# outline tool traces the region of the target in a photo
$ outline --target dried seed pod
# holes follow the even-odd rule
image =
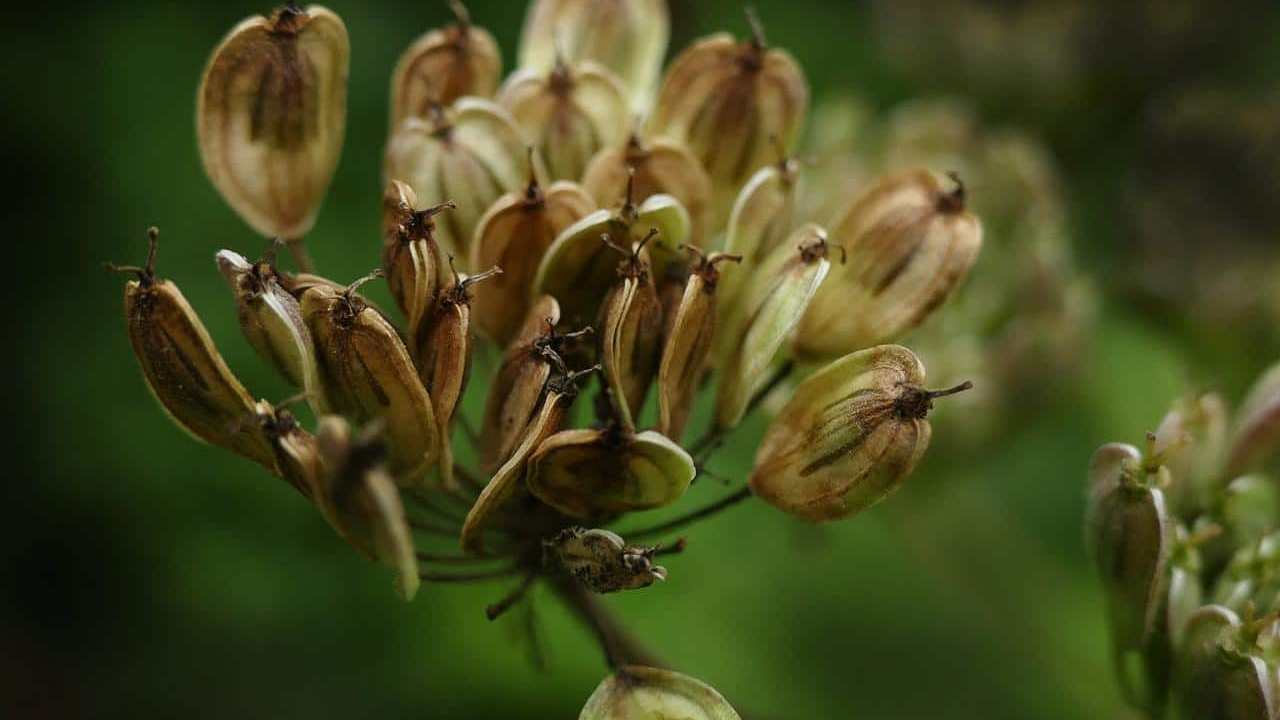
[[[715,218],[723,220],[738,190],[755,171],[772,160],[771,136],[790,152],[797,140],[809,105],[809,87],[800,65],[787,52],[768,47],[755,17],[751,16],[754,36],[741,44],[724,32],[697,41],[674,60],[667,70],[649,126],[654,136],[666,136],[689,147],[711,177],[715,193]]]
[[[529,460],[530,467],[526,482],[531,493],[541,501],[572,517],[589,518],[615,513],[657,508],[671,504],[682,496],[697,472],[692,459],[682,448],[654,430],[631,434],[611,430],[564,430],[546,439]]]
[[[1260,377],[1251,389],[1238,411],[1226,463],[1226,477],[1232,477],[1259,468],[1277,456],[1280,445],[1280,364],[1276,364]]]
[[[755,395],[765,385],[770,367],[827,276],[831,266],[825,230],[810,224],[800,228],[754,271],[751,286],[743,290],[741,299],[726,316],[725,334],[727,344],[716,400],[716,426],[723,429],[734,427],[740,422]]]
[[[713,253],[708,256],[690,247],[700,258],[682,290],[681,296],[674,310],[665,314],[671,324],[666,332],[658,376],[659,432],[679,443],[690,415],[693,402],[710,356],[716,327],[717,307],[717,289],[720,282],[720,271],[717,265],[726,260],[740,262],[741,256]]]
[[[457,209],[441,218],[434,234],[446,251],[463,260],[468,258],[473,234],[484,212],[505,193],[516,191],[523,184],[525,141],[510,115],[496,103],[468,96],[447,107],[433,104],[426,119],[408,118],[394,131],[388,144],[384,165],[384,180],[399,179],[406,183],[426,202],[452,197]]]
[[[391,293],[404,316],[411,333],[417,332],[435,305],[439,292],[447,281],[444,265],[444,255],[435,237],[437,225],[434,217],[456,206],[451,200],[419,211],[417,195],[411,187],[397,180],[391,180],[383,196],[382,219],[383,244],[382,249],[382,265]]]
[[[125,284],[124,307],[129,338],[149,389],[172,420],[196,439],[224,448],[260,464],[272,472],[277,473],[276,463],[269,442],[256,424],[244,422],[254,415],[255,405],[251,397],[226,364],[200,319],[174,282],[157,278],[154,269],[159,231],[152,227],[149,231],[150,249],[146,265],[141,267],[108,265],[109,269],[136,274],[136,278]]]
[[[742,256],[743,270],[731,274],[726,278],[718,292],[720,308],[728,308],[738,296],[742,288],[770,254],[783,245],[795,226],[796,205],[799,168],[797,161],[784,157],[780,162],[770,164],[757,171],[742,188],[735,201],[726,226],[725,252]]]
[[[797,351],[820,358],[838,355],[896,338],[916,326],[941,305],[969,271],[982,245],[982,226],[976,217],[965,210],[965,188],[954,175],[955,188],[948,190],[929,171],[917,170],[885,179],[858,200],[837,221],[831,232],[832,242],[846,249],[851,261],[834,272],[809,309],[797,338]]]
[[[450,5],[457,19],[455,24],[429,31],[422,35],[401,55],[392,77],[391,92],[391,127],[393,131],[408,117],[427,118],[433,104],[448,106],[464,96],[492,97],[498,86],[502,69],[502,60],[499,46],[488,31],[471,23],[469,13],[459,0],[451,0]]]
[[[658,193],[675,197],[689,214],[691,221],[689,243],[702,247],[709,242],[712,181],[696,157],[681,144],[664,138],[643,140],[638,132],[632,132],[625,144],[605,148],[595,155],[583,174],[582,185],[602,207],[612,205],[625,196],[629,180],[633,182],[634,202],[641,202]]]
[[[693,678],[672,671],[632,665],[620,668],[615,674],[605,679],[592,694],[579,716],[579,720],[652,720],[656,718],[679,718],[683,720],[741,720],[739,715],[715,689]]]
[[[327,512],[320,499],[323,488],[325,470],[315,437],[301,427],[292,413],[285,406],[276,407],[262,399],[256,405],[256,420],[271,445],[281,476],[306,497],[316,503],[323,512]]]
[[[554,328],[560,319],[559,303],[552,296],[541,296],[527,313],[525,322],[508,347],[488,394],[480,434],[481,446],[480,451],[482,468],[494,470],[508,459],[524,435],[524,430],[537,409],[552,368],[551,362],[540,339],[554,337]]]
[[[405,484],[417,483],[439,455],[439,433],[431,401],[415,369],[409,353],[395,328],[379,313],[367,305],[355,291],[362,283],[381,274],[376,273],[353,283],[340,293],[325,287],[313,287],[302,297],[302,310],[316,345],[320,381],[317,385],[325,407],[360,423],[381,418],[385,420],[391,472]]]
[[[910,474],[927,448],[932,430],[927,418],[934,399],[970,388],[968,383],[943,391],[924,390],[925,367],[909,349],[888,344],[851,354],[825,367],[799,384],[793,396],[769,426],[757,453],[750,484],[754,493],[781,510],[814,522],[846,518],[877,503],[896,490]]]
[[[495,266],[503,267],[503,275],[494,279],[489,289],[477,298],[473,306],[476,323],[487,335],[502,345],[507,345],[524,320],[532,301],[529,293],[542,258],[560,233],[595,210],[597,206],[580,186],[569,182],[556,182],[544,190],[531,172],[525,191],[506,194],[489,208],[476,228],[470,265],[475,268]]]
[[[303,319],[298,300],[281,286],[272,258],[252,264],[244,256],[229,250],[222,250],[216,254],[217,265],[235,295],[240,326],[244,335],[257,354],[279,372],[294,386],[308,391],[315,386],[316,378],[315,352],[310,333]]]
[[[642,257],[644,248],[658,232],[652,229],[647,236],[631,248],[613,246],[615,250],[624,254],[625,258],[616,268],[619,279],[601,304],[599,323],[599,352],[616,417],[625,432],[635,432],[635,418],[641,412],[648,390],[656,371],[662,331],[662,308],[647,264]],[[604,244],[611,245],[613,240],[603,235]]]
[[[666,0],[535,0],[529,7],[520,42],[519,63],[521,67],[544,72],[551,70],[559,59],[572,64],[584,61],[594,61],[606,67],[624,83],[636,110],[646,109],[657,82],[668,44],[670,20]]]
[[[603,148],[622,141],[626,134],[629,121],[629,108],[625,89],[617,78],[604,67],[588,62],[571,67],[563,62],[557,62],[550,71],[526,69],[516,71],[505,81],[496,101],[510,112],[527,139],[536,147],[553,180],[579,181],[592,157]]]
[[[545,544],[548,555],[573,578],[593,592],[604,594],[625,590],[646,588],[656,581],[666,580],[667,574],[665,568],[653,564],[653,558],[657,548],[628,546],[620,536],[608,530],[576,527],[564,529]]]
[[[1275,718],[1280,711],[1280,698],[1277,694],[1274,672],[1262,658],[1257,656],[1256,640],[1260,630],[1255,623],[1241,620],[1232,610],[1216,605],[1209,605],[1197,610],[1188,621],[1186,641],[1180,655],[1176,688],[1180,716],[1186,720],[1254,720]]]
[[[338,534],[369,558],[382,562],[397,572],[397,590],[405,600],[412,600],[420,584],[416,554],[409,525],[397,488],[384,463],[386,453],[381,437],[383,424],[380,420],[354,436],[347,421],[339,416],[323,416],[318,424],[317,441],[327,472],[323,479],[323,491],[317,501]]]
[[[249,18],[237,25],[214,50],[206,66],[197,97],[197,135],[205,170],[226,201],[247,223],[264,236],[300,240],[311,228],[340,156],[345,130],[349,43],[345,27],[339,16],[315,4],[304,9],[290,3],[267,17]]]

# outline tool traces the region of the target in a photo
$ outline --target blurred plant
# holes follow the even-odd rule
[[[1187,720],[1265,720],[1280,717],[1280,490],[1280,363],[1260,377],[1230,421],[1226,404],[1215,394],[1192,396],[1176,402],[1154,432],[1148,433],[1145,451],[1123,444],[1106,444],[1095,453],[1090,464],[1086,540],[1099,572],[1106,597],[1114,660],[1123,694],[1133,707],[1156,719],[1170,711]]]
[[[544,582],[597,634],[614,674],[590,698],[582,718],[738,717],[721,696],[701,683],[666,670],[611,617],[594,595],[649,587],[669,574],[655,559],[684,550],[684,539],[640,546],[754,497],[812,522],[849,517],[889,496],[911,473],[930,443],[932,402],[972,387],[928,390],[922,361],[893,341],[925,322],[966,277],[983,241],[961,177],[914,169],[893,173],[844,205],[831,228],[799,222],[801,168],[790,155],[808,110],[808,84],[795,59],[768,44],[754,14],[745,42],[721,33],[697,42],[676,57],[653,92],[669,32],[665,5],[657,2],[538,0],[530,10],[521,44],[522,65],[499,87],[499,48],[456,2],[456,24],[426,34],[408,49],[394,70],[382,207],[381,268],[341,284],[314,273],[304,245],[343,146],[349,49],[343,21],[325,8],[290,5],[236,26],[209,59],[198,95],[198,135],[206,170],[230,206],[271,244],[258,262],[224,249],[216,263],[231,287],[246,340],[301,393],[279,404],[254,399],[227,365],[177,285],[156,275],[157,230],[145,265],[111,268],[133,274],[124,291],[129,336],[148,385],[171,419],[198,439],[246,457],[295,487],[356,550],[395,569],[399,593],[411,600],[422,584],[515,579],[510,592],[485,611],[497,619]],[[723,440],[803,365],[807,374],[785,397],[759,447],[750,481],[710,505],[657,525],[610,531],[628,515],[677,503]],[[684,443],[694,401],[715,376],[713,419],[697,441]],[[383,277],[404,320],[399,325],[358,291]],[[305,401],[317,417],[315,433],[306,430],[291,407]],[[485,393],[483,416],[467,418],[469,388]],[[300,272],[281,271],[276,249],[290,250]],[[1019,214],[1020,197],[1005,198],[1002,218]],[[584,414],[574,400],[590,390],[594,401]],[[634,126],[631,117],[650,108],[649,120]],[[1013,174],[1008,184],[1042,181]]]

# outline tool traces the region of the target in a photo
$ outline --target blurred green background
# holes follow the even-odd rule
[[[1019,126],[1044,140],[1062,174],[1075,256],[1101,291],[1099,318],[1076,378],[1047,377],[991,442],[969,447],[941,442],[900,495],[848,523],[813,529],[753,502],[689,532],[690,551],[669,561],[670,582],[608,601],[669,663],[720,688],[752,720],[792,718],[1125,718],[1110,670],[1100,598],[1080,541],[1083,469],[1094,446],[1109,440],[1137,441],[1175,396],[1192,388],[1216,388],[1237,400],[1252,377],[1280,354],[1276,258],[1280,227],[1280,16],[1276,3],[955,3],[756,0],[771,41],[792,51],[806,67],[817,97],[853,91],[878,112],[912,97],[963,96],[986,123]],[[266,7],[236,2],[57,3],[15,12],[4,52],[4,150],[16,212],[10,212],[15,308],[9,317],[18,375],[5,385],[19,411],[8,434],[19,464],[5,478],[7,540],[0,550],[0,715],[7,717],[302,717],[571,718],[606,671],[589,636],[541,590],[533,598],[550,667],[538,672],[529,661],[520,612],[490,624],[482,611],[506,586],[427,587],[410,606],[397,601],[387,575],[352,553],[290,489],[231,456],[197,445],[174,429],[147,394],[122,331],[120,278],[101,272],[101,261],[139,262],[148,224],[161,227],[160,273],[177,280],[248,387],[268,399],[289,394],[238,335],[232,304],[211,258],[223,246],[254,256],[262,243],[227,209],[203,175],[193,137],[194,92],[208,52],[235,22]],[[414,36],[449,17],[442,1],[332,3],[348,24],[353,46],[348,137],[341,166],[310,243],[319,266],[340,280],[376,264],[379,180],[390,69]],[[746,31],[737,2],[673,0],[673,48],[712,30]],[[524,7],[504,0],[470,0],[473,18],[497,35],[510,68]],[[722,476],[744,478],[763,421],[755,419],[713,463]],[[690,508],[726,491],[712,480],[698,483],[681,507]]]

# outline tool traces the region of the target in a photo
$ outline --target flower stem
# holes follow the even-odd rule
[[[569,608],[596,636],[605,654],[607,664],[612,670],[633,664],[659,668],[667,667],[629,633],[599,599],[569,577],[561,574],[553,579],[552,586]]]
[[[668,533],[709,517],[736,505],[753,496],[749,486],[744,486],[737,491],[705,507],[661,524],[628,532],[623,530],[619,533],[629,541]]]

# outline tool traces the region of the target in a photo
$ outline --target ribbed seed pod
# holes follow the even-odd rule
[[[789,152],[797,141],[809,104],[809,86],[799,65],[787,52],[768,47],[753,16],[753,38],[740,43],[724,32],[697,41],[678,56],[668,68],[648,127],[653,135],[668,137],[687,146],[707,170],[715,190],[714,215],[718,222],[726,216],[738,190],[756,169],[768,163],[776,152],[771,146],[771,137]]]
[[[605,148],[595,155],[584,172],[582,184],[601,206],[611,206],[626,196],[628,181],[633,182],[634,202],[641,202],[654,195],[663,194],[676,198],[689,214],[691,221],[689,244],[705,247],[709,242],[712,193],[711,180],[696,157],[681,144],[662,138],[643,140],[638,132],[632,132],[625,144]]]
[[[725,235],[725,252],[741,256],[743,269],[726,277],[718,293],[719,307],[728,308],[740,294],[741,289],[768,256],[784,243],[795,227],[796,204],[799,168],[798,163],[790,159],[767,165],[754,173],[738,194],[729,217]]]
[[[1262,467],[1269,461],[1280,455],[1280,375],[1280,363],[1267,371],[1252,387],[1237,414],[1226,463],[1226,476],[1230,477]]]
[[[307,498],[315,503],[323,513],[328,513],[320,499],[323,488],[324,467],[315,437],[301,427],[292,413],[285,407],[277,407],[261,399],[256,405],[256,419],[273,451],[281,476]]]
[[[816,522],[849,517],[883,500],[899,488],[928,448],[932,428],[926,418],[935,399],[970,388],[968,383],[941,392],[924,389],[925,369],[913,352],[900,346],[885,345],[854,353],[833,363],[804,380],[768,428],[757,453],[750,486],[755,494],[785,512]]]
[[[391,180],[383,196],[382,219],[383,243],[381,257],[382,265],[391,293],[404,316],[411,335],[417,332],[433,309],[441,289],[447,281],[443,252],[435,238],[437,226],[435,216],[456,207],[451,200],[419,211],[417,195],[410,186],[397,180]]]
[[[647,264],[641,256],[646,246],[658,232],[652,229],[647,236],[631,248],[613,247],[626,257],[617,266],[618,280],[603,301],[600,308],[599,355],[617,420],[626,432],[635,432],[635,419],[641,411],[650,385],[656,372],[660,351],[663,311]],[[605,235],[602,239],[608,245],[613,241]]]
[[[630,546],[617,534],[607,530],[570,527],[563,530],[545,544],[547,550],[561,567],[579,583],[593,592],[604,594],[625,590],[642,589],[667,578],[666,568],[653,564],[653,558],[657,548]]]
[[[136,274],[136,278],[125,285],[124,308],[129,339],[149,389],[172,420],[198,440],[224,448],[260,464],[274,473],[278,472],[270,444],[256,423],[246,422],[255,416],[255,402],[225,363],[200,319],[174,283],[156,277],[154,267],[159,231],[152,227],[149,231],[150,249],[146,265],[141,267],[108,265],[109,269]]]
[[[944,189],[936,177],[927,171],[915,170],[883,180],[849,208],[831,229],[831,241],[847,250],[849,262],[837,269],[816,297],[797,336],[797,349],[801,354],[819,357],[835,356],[894,339],[918,325],[938,308],[966,275],[976,259],[982,242],[981,222],[965,209],[965,190],[956,177],[954,189]]]
[[[361,423],[381,418],[385,423],[389,456],[389,470],[403,485],[417,485],[439,456],[439,433],[431,401],[416,371],[409,353],[395,328],[379,313],[367,305],[355,291],[362,283],[381,273],[355,282],[341,293],[322,287],[310,288],[303,297],[301,306],[317,350],[320,395],[327,410]]]
[[[1277,695],[1275,671],[1257,654],[1256,640],[1261,629],[1250,621],[1242,621],[1233,611],[1217,605],[1208,605],[1196,611],[1188,622],[1186,641],[1180,655],[1176,685],[1178,705],[1181,720],[1273,720],[1280,711],[1280,699]]]
[[[301,9],[289,3],[268,17],[252,17],[238,24],[214,50],[205,69],[197,97],[197,136],[206,173],[231,207],[261,235],[298,241],[311,229],[340,156],[345,130],[349,44],[345,26],[337,15],[319,5]]]
[[[549,72],[529,69],[518,70],[506,80],[497,97],[497,102],[509,111],[524,134],[537,150],[553,180],[579,181],[592,157],[602,149],[623,141],[631,118],[625,90],[618,79],[604,67],[587,62],[572,67],[559,61]]]
[[[483,216],[476,229],[470,264],[473,268],[500,266],[504,271],[473,304],[474,321],[488,336],[504,346],[510,342],[524,320],[533,300],[529,293],[542,258],[560,233],[595,210],[596,204],[579,185],[568,182],[556,182],[544,190],[532,174],[524,191],[505,194]]]
[[[257,354],[294,386],[307,392],[316,385],[315,350],[296,298],[282,287],[272,260],[250,263],[244,256],[229,250],[221,250],[215,257],[218,267],[234,293],[240,326],[244,335]]]
[[[408,184],[425,203],[451,198],[456,204],[456,210],[442,217],[435,236],[446,251],[462,260],[468,260],[473,233],[485,211],[505,193],[516,191],[523,185],[526,143],[510,115],[496,103],[468,96],[447,107],[433,104],[426,119],[408,118],[393,132],[388,144],[384,165],[384,180],[398,179]]]
[[[488,31],[472,24],[466,8],[457,0],[451,0],[450,5],[457,19],[455,24],[429,31],[422,35],[401,55],[392,77],[391,92],[391,127],[393,131],[408,117],[428,118],[432,104],[447,106],[465,96],[491,98],[498,86],[502,69],[502,60],[499,46]]]
[[[520,41],[519,64],[523,67],[545,72],[553,68],[559,58],[571,64],[594,60],[610,70],[626,85],[634,110],[645,111],[655,87],[668,44],[670,23],[666,0],[535,0],[529,7]]]
[[[695,476],[696,469],[692,459],[683,449],[661,434],[651,431],[633,434],[608,429],[604,430],[565,430],[553,435],[540,444],[529,460],[530,467],[526,481],[530,492],[541,501],[571,517],[591,518],[609,514],[657,508],[671,504],[682,496]]]
[[[525,428],[537,409],[552,368],[552,361],[545,351],[546,340],[554,336],[554,328],[560,319],[559,303],[552,296],[541,296],[527,313],[524,323],[505,351],[502,363],[488,392],[480,435],[481,466],[490,472],[505,462],[518,444]]]
[[[807,225],[800,228],[754,270],[751,285],[742,291],[740,300],[727,315],[724,330],[728,338],[717,393],[715,423],[721,429],[733,428],[740,422],[755,395],[766,383],[769,369],[827,276],[831,266],[825,232],[816,225]]]
[[[623,667],[602,682],[589,698],[578,720],[654,720],[658,718],[679,718],[683,720],[741,720],[739,715],[715,689],[695,679],[672,671],[632,665]]]

